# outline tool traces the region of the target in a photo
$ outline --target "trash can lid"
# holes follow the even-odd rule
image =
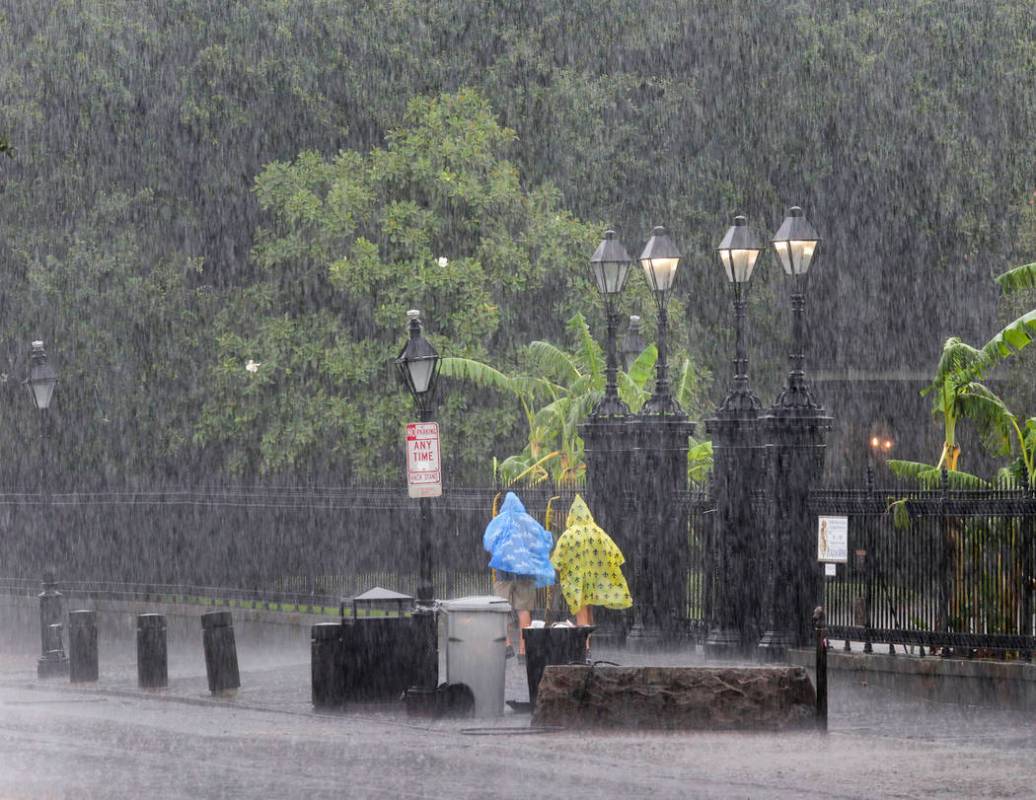
[[[511,613],[512,609],[508,601],[495,595],[484,595],[480,596],[471,596],[445,601],[443,605],[447,612],[460,611],[483,611],[488,612]]]
[[[352,597],[350,601],[371,602],[395,602],[412,601],[414,597],[381,587],[375,587],[359,595]],[[342,599],[347,601],[347,598]]]

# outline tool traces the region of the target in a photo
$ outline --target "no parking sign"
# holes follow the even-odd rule
[[[442,490],[441,464],[438,425],[434,422],[407,423],[406,436],[408,491],[410,498],[434,497],[441,496]]]

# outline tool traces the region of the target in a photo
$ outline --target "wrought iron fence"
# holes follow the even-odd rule
[[[848,521],[848,561],[834,565],[835,575],[824,577],[821,603],[827,611],[830,637],[864,643],[868,653],[874,643],[916,646],[923,656],[926,648],[948,655],[1000,655],[1015,652],[1028,660],[1036,645],[1033,595],[1036,590],[1036,493],[1007,483],[981,489],[951,489],[945,474],[938,488],[897,487],[859,491],[816,491],[811,494],[811,509],[819,516],[845,516]]]
[[[35,595],[44,570],[53,570],[60,590],[73,597],[241,605],[284,611],[337,607],[339,600],[379,585],[413,595],[417,587],[416,539],[418,508],[402,488],[311,488],[240,487],[220,490],[178,489],[127,492],[0,495],[0,593]],[[433,500],[435,587],[440,598],[492,592],[492,580],[481,535],[506,487],[448,488],[444,496]],[[686,594],[679,602],[690,634],[703,633],[712,580],[709,561],[711,502],[704,493],[687,493],[673,502],[689,504]],[[516,487],[529,512],[544,522],[549,503],[555,536],[563,530],[568,508],[582,483]],[[558,591],[539,590],[538,606],[560,615],[566,612]],[[625,575],[635,582],[635,541],[627,543]]]

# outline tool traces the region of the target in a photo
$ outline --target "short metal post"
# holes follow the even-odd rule
[[[91,610],[77,610],[69,613],[69,676],[72,683],[96,682],[99,676],[98,657],[98,635],[96,623],[96,613]]]
[[[213,694],[232,693],[240,687],[240,681],[232,616],[229,611],[211,611],[202,615],[203,643],[209,691]]]
[[[341,651],[343,647],[343,623],[326,622],[316,624],[311,627],[311,701],[313,706],[317,708],[337,707],[344,702],[345,692],[345,682],[344,665]]]
[[[165,688],[168,683],[166,628],[166,620],[164,615],[152,613],[138,615],[137,628],[137,653],[138,685],[142,688]]]
[[[41,655],[37,663],[37,674],[39,679],[54,677],[62,677],[68,674],[68,660],[63,647],[62,636],[63,600],[61,593],[56,590],[56,584],[53,574],[48,572],[44,575],[42,583],[43,591],[38,595],[40,603]]]
[[[816,635],[816,722],[818,730],[826,733],[828,729],[827,651],[825,613],[822,606],[817,606],[812,617]]]

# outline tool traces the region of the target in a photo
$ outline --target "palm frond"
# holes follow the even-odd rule
[[[1001,361],[1017,353],[1029,345],[1036,336],[1036,308],[1009,323],[981,348],[978,362],[970,372],[964,373],[972,380],[979,377],[990,368]]]
[[[506,375],[493,367],[477,360],[459,357],[444,357],[441,361],[440,374],[447,377],[468,381],[482,388],[489,388],[504,392],[515,393],[515,388],[511,379]]]
[[[988,448],[998,455],[1005,456],[1011,454],[1011,441],[1014,430],[1014,416],[999,397],[982,383],[972,382],[962,386],[957,395],[958,416],[973,423]]]
[[[644,389],[642,385],[638,384],[629,374],[620,371],[617,375],[617,385],[620,398],[629,408],[631,412],[635,413],[639,411],[650,395],[648,391]]]
[[[889,459],[888,465],[893,474],[899,477],[916,480],[925,488],[937,488],[941,482],[941,469],[933,465],[903,460]],[[949,470],[947,474],[948,487],[952,489],[968,489],[988,487],[988,482],[972,474],[956,470]]]
[[[704,485],[713,466],[713,449],[711,441],[706,440],[692,444],[688,451],[688,478],[690,482],[698,486]]]
[[[581,376],[581,372],[574,358],[553,344],[543,341],[533,341],[527,348],[530,365],[534,371],[539,372],[542,377],[552,380],[564,386],[568,386]]]
[[[980,351],[964,342],[958,337],[949,337],[944,344],[932,383],[920,393],[925,396],[932,391],[940,389],[949,382],[954,383],[966,383],[970,378],[960,376],[969,375],[979,362],[981,355]]]
[[[654,375],[654,369],[658,355],[656,344],[652,343],[647,346],[638,356],[628,370],[628,376],[631,381],[642,389],[647,385]]]
[[[676,389],[675,398],[680,407],[687,411],[690,407],[695,397],[698,384],[698,377],[693,363],[689,358],[685,358],[680,365]]]
[[[582,314],[578,312],[567,322],[566,327],[569,333],[575,340],[577,344],[579,359],[584,368],[592,377],[595,383],[602,379],[605,366],[603,352],[601,348],[591,334],[588,324]]]
[[[995,281],[1001,288],[1005,295],[1009,295],[1022,291],[1036,289],[1036,262],[1016,267],[996,277]]]

